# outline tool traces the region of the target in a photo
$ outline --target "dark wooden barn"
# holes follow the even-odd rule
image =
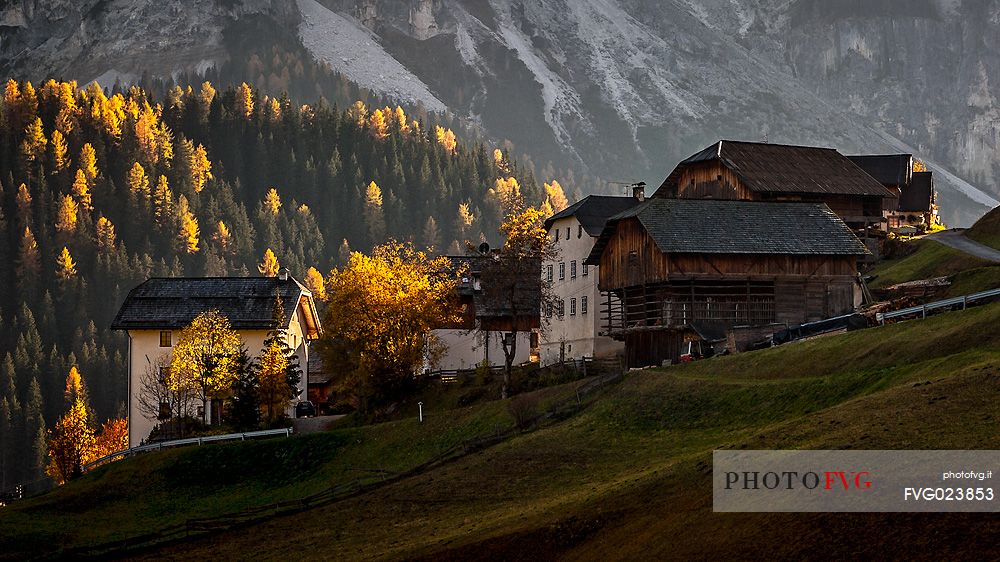
[[[884,211],[894,206],[895,195],[854,163],[834,149],[723,140],[680,162],[652,197],[657,198],[701,199],[758,201],[793,201],[825,204],[851,228],[860,229],[884,223]]]
[[[910,154],[892,154],[888,155],[869,155],[849,156],[850,159],[894,194],[893,205],[886,211],[887,225],[890,230],[911,227],[920,230],[925,230],[938,222],[938,210],[932,172],[922,171],[924,167]]]
[[[857,259],[868,251],[839,217],[824,204],[675,199],[651,199],[610,219],[585,263],[599,266],[599,289],[614,294],[621,304],[605,303],[603,312],[607,335],[624,341],[629,366],[659,365],[663,360],[678,360],[687,340],[720,340],[733,327],[771,327],[775,332],[792,325],[853,312],[860,299],[857,277]]]

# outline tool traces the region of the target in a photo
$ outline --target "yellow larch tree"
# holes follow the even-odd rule
[[[510,174],[510,169],[509,164],[506,157],[501,149],[495,148],[493,154],[494,162],[497,169],[500,173],[505,174]]]
[[[62,132],[57,129],[52,132],[51,140],[52,158],[53,172],[58,173],[65,169],[69,166],[70,161],[67,155],[68,151],[68,145]]]
[[[84,210],[89,211],[93,210],[92,196],[88,180],[85,172],[81,169],[77,169],[75,177],[71,189],[74,198]]]
[[[569,204],[568,200],[561,185],[555,179],[550,183],[544,183],[544,190],[554,212],[559,212],[565,209]]]
[[[33,200],[29,189],[25,183],[21,183],[16,196],[16,200],[18,219],[21,220],[23,224],[31,224],[31,205]]]
[[[60,484],[82,475],[82,466],[91,460],[94,448],[95,436],[87,406],[82,398],[78,397],[73,401],[68,410],[48,433],[48,454],[49,462],[45,472]]]
[[[386,114],[380,109],[376,109],[370,116],[368,125],[372,135],[378,140],[385,140],[388,136],[389,125]]]
[[[257,359],[258,369],[258,393],[261,406],[266,410],[266,418],[270,425],[283,410],[288,400],[288,391],[287,376],[288,360],[279,341],[271,339]]]
[[[41,118],[36,118],[26,127],[24,138],[21,145],[21,154],[26,165],[34,164],[43,160],[48,142],[45,135]]]
[[[212,167],[207,155],[207,151],[202,144],[198,144],[190,155],[189,165],[191,172],[191,184],[196,192],[201,192],[204,188],[208,180],[214,179],[211,171]]]
[[[73,279],[77,274],[76,265],[67,247],[64,246],[56,260],[56,276],[59,281],[67,281]]]
[[[258,270],[264,277],[277,277],[280,267],[279,261],[273,251],[269,248],[267,248],[264,254],[261,262],[258,266]]]
[[[154,217],[158,225],[162,227],[168,225],[173,218],[173,196],[168,183],[166,176],[160,174],[153,195]]]
[[[452,130],[444,128],[440,126],[435,126],[435,136],[439,144],[450,154],[454,154],[457,149],[457,140],[456,136]]]
[[[188,202],[185,196],[181,195],[178,201],[177,211],[178,231],[178,239],[182,250],[188,254],[193,254],[199,252],[200,233],[199,224],[197,219],[190,210]]]
[[[232,235],[230,230],[222,220],[219,220],[217,224],[215,233],[213,233],[212,238],[213,242],[217,245],[222,253],[228,253],[232,248]]]
[[[254,95],[252,89],[247,83],[243,82],[238,88],[236,93],[237,105],[240,115],[245,118],[249,118],[253,115],[254,109]]]
[[[143,167],[139,162],[135,162],[127,174],[126,182],[131,193],[135,194],[144,200],[149,200],[150,194],[149,180]]]
[[[242,341],[231,325],[228,319],[217,311],[213,310],[200,314],[186,327],[182,330],[174,347],[166,383],[172,389],[194,391],[201,400],[206,417],[210,414],[207,405],[209,400],[229,390],[239,373],[239,358]]]
[[[264,209],[273,216],[277,216],[282,205],[281,199],[276,189],[272,187],[265,195],[264,204]]]
[[[97,166],[96,152],[90,143],[85,143],[81,149],[79,160],[79,167],[86,175],[88,180],[92,181],[96,179],[99,172]]]
[[[358,127],[364,127],[368,118],[368,109],[364,102],[358,100],[351,106],[350,115]]]
[[[116,242],[116,233],[114,224],[104,216],[100,216],[96,223],[97,242],[99,250],[103,252],[108,252],[114,249]]]
[[[495,187],[490,189],[489,193],[497,203],[504,214],[508,214],[514,209],[523,207],[523,201],[520,186],[517,180],[513,177],[507,178],[498,178],[495,183]]]
[[[383,199],[381,189],[373,180],[366,188],[364,211],[364,217],[368,230],[370,239],[373,245],[381,244],[384,241],[386,233],[386,227],[383,206]]]
[[[55,226],[57,231],[64,234],[71,234],[76,231],[78,223],[78,205],[76,201],[72,196],[67,194],[62,197],[57,213]]]
[[[315,267],[311,267],[307,270],[304,281],[306,286],[310,291],[315,299],[321,301],[326,301],[326,296],[325,283],[322,275]]]

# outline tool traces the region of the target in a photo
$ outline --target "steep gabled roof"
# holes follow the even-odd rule
[[[676,188],[683,170],[690,165],[717,160],[734,172],[749,189],[754,192],[836,194],[888,197],[893,195],[882,184],[836,150],[827,148],[723,140],[680,162],[653,197],[668,197]]]
[[[902,189],[899,201],[898,210],[904,212],[929,212],[934,202],[934,195],[933,172],[917,172],[912,175],[911,183]]]
[[[633,197],[590,195],[549,218],[545,223],[545,228],[549,230],[557,220],[575,216],[589,236],[595,237],[599,236],[608,218],[635,206],[641,204],[639,200]]]
[[[837,215],[824,204],[709,200],[697,199],[651,199],[636,207],[610,218],[585,263],[597,266],[604,249],[621,221],[634,218],[639,220],[662,253],[709,254],[862,255],[869,253],[865,247]]]
[[[224,278],[152,278],[131,290],[112,323],[112,329],[120,330],[137,329],[178,329],[188,325],[198,314],[215,309],[229,319],[234,329],[273,329],[272,313],[275,297],[280,296],[283,302],[285,317],[289,322],[304,297],[307,311],[312,318],[305,318],[304,331],[318,336],[319,324],[311,293],[290,275],[285,281],[276,277]]]
[[[848,156],[849,159],[871,176],[884,185],[901,186],[908,185],[911,180],[913,158],[911,154],[893,154],[891,155],[866,155]]]

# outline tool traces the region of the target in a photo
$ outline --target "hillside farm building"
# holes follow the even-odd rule
[[[854,163],[834,149],[722,140],[682,161],[671,173],[652,197],[660,199],[709,199],[722,200],[823,203],[853,229],[860,230],[871,226],[882,227],[885,220],[883,212],[895,206],[895,195]]]
[[[168,365],[181,330],[192,322],[198,315],[214,309],[229,319],[252,357],[260,353],[269,332],[276,328],[273,314],[276,298],[280,296],[284,309],[288,346],[293,349],[303,368],[309,364],[309,343],[321,336],[320,320],[311,292],[283,270],[279,277],[227,278],[152,278],[131,290],[127,296],[112,324],[112,329],[127,331],[129,342],[128,354],[129,386],[128,413],[130,446],[137,446],[150,435],[158,420],[147,417],[142,410],[140,398],[143,375],[150,369],[161,369]],[[219,399],[208,402],[208,410],[199,414],[210,424],[220,423],[224,409],[224,401]],[[299,396],[305,399],[308,374],[300,381]]]
[[[852,312],[860,302],[857,262],[868,250],[827,205],[819,203],[787,203],[656,198],[610,218],[585,263],[599,267],[599,289],[610,294],[601,307],[605,334],[625,342],[626,363],[631,367],[657,365],[666,360],[677,361],[688,341],[716,342],[724,340],[733,327],[754,328],[764,336],[792,325]]]
[[[889,231],[908,228],[918,229],[926,229],[938,223],[938,210],[932,172],[924,171],[924,167],[910,154],[894,154],[892,155],[873,155],[851,156],[851,160],[893,193],[892,204],[886,213]]]
[[[542,276],[552,287],[556,305],[545,311],[547,325],[541,336],[541,363],[546,365],[567,360],[614,355],[622,351],[622,343],[601,334],[600,304],[610,297],[598,289],[598,269],[585,263],[608,218],[641,203],[644,198],[642,188],[637,186],[632,197],[591,195],[557,213],[545,222],[545,226],[557,250],[557,257],[552,261],[543,263]]]

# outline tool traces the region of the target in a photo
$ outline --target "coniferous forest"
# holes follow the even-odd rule
[[[362,102],[304,104],[262,94],[247,84],[218,89],[207,81],[194,86],[156,85],[118,90],[53,81],[38,85],[8,81],[0,107],[0,322],[0,489],[43,477],[46,431],[66,408],[67,375],[74,366],[82,376],[96,423],[123,415],[126,392],[126,336],[108,328],[128,290],[152,276],[209,276],[273,274],[275,266],[286,267],[301,280],[314,279],[345,260],[351,250],[365,250],[392,237],[443,252],[461,252],[464,242],[496,237],[500,205],[488,194],[497,182],[516,178],[526,199],[566,202],[558,185],[538,186],[530,166],[521,169],[504,151],[482,141],[463,143],[447,118],[396,107],[370,107]]]

